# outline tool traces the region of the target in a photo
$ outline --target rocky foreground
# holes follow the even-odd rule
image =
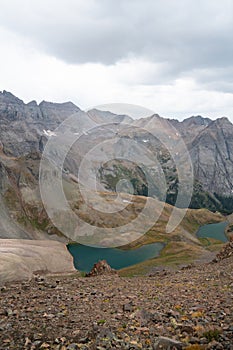
[[[226,248],[216,261],[208,264],[184,268],[173,272],[163,271],[158,272],[151,276],[144,277],[122,278],[115,274],[92,277],[81,277],[77,274],[61,277],[36,277],[29,282],[9,283],[1,287],[0,296],[0,349],[55,349],[59,350],[90,349],[197,349],[216,349],[233,350],[233,243],[230,243],[232,249]]]

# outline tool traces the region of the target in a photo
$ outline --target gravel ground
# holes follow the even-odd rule
[[[233,256],[215,263],[207,264],[184,268],[173,272],[160,271],[149,277],[122,278],[116,275],[85,278],[77,275],[54,277],[36,277],[29,282],[9,283],[1,287],[0,298],[0,349],[55,349],[59,350],[72,349],[219,349],[233,349]]]

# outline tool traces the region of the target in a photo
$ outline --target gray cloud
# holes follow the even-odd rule
[[[208,88],[229,90],[233,93],[232,78],[225,73],[227,68],[233,69],[233,44],[233,0],[195,0],[144,0],[100,0],[69,0],[65,1],[45,0],[36,1],[22,0],[17,4],[12,0],[1,0],[0,22],[7,28],[31,39],[38,48],[70,64],[76,64],[90,62],[99,62],[106,65],[114,64],[120,60],[132,57],[136,57],[162,64],[166,67],[166,71],[161,74],[159,81],[164,77],[165,81],[184,76],[192,76]],[[153,75],[146,78],[147,83],[153,83],[159,76]]]

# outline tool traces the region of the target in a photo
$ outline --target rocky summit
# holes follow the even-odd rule
[[[180,270],[159,271],[152,276],[143,277],[123,278],[115,274],[100,275],[92,278],[80,277],[78,273],[67,276],[37,276],[29,282],[17,283],[7,283],[0,289],[0,313],[1,317],[0,330],[0,349],[31,349],[47,349],[66,350],[81,349],[85,350],[126,349],[176,350],[180,349],[193,350],[233,350],[233,255],[217,262],[188,267]]]

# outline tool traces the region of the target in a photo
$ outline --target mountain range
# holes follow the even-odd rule
[[[65,135],[67,117],[75,116],[75,124],[69,128],[69,134],[72,142],[76,140],[75,135],[82,134],[77,143],[73,144],[65,160],[63,168],[63,178],[69,191],[68,195],[72,200],[73,186],[78,180],[78,172],[83,158],[90,150],[101,144],[110,156],[115,152],[124,156],[118,159],[108,159],[98,167],[84,168],[83,179],[91,179],[97,174],[101,191],[109,191],[114,193],[120,180],[125,179],[133,186],[133,195],[150,196],[162,200],[161,183],[163,175],[166,186],[165,200],[171,205],[175,205],[179,190],[179,172],[175,159],[171,154],[167,140],[171,140],[171,145],[176,144],[180,138],[184,141],[192,162],[194,174],[194,189],[189,208],[206,208],[213,211],[219,211],[227,214],[233,212],[233,124],[225,117],[214,120],[200,116],[194,116],[181,121],[163,118],[155,114],[151,116],[134,120],[126,115],[117,115],[110,112],[104,112],[95,109],[85,112],[71,102],[61,103],[53,103],[44,101],[39,104],[35,101],[26,104],[9,92],[4,91],[0,93],[0,201],[1,210],[0,238],[47,238],[64,239],[59,231],[49,220],[41,201],[38,183],[39,177],[39,167],[42,154],[48,141],[57,137],[60,131],[60,146],[63,147],[63,130]],[[150,152],[149,161],[156,158],[161,167],[145,166],[141,160],[143,156],[142,151],[146,147]],[[127,184],[120,187],[120,192],[128,192]],[[138,155],[137,162],[131,160],[132,152]],[[57,150],[53,149],[53,156],[57,156]],[[158,130],[162,130],[161,138]],[[150,190],[148,183],[148,178],[150,183]]]

